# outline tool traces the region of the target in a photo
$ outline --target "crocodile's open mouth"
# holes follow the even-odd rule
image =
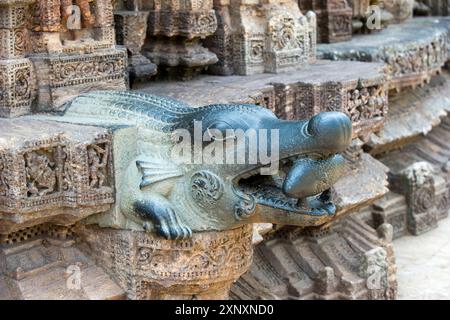
[[[274,175],[261,175],[261,168],[254,169],[243,174],[236,178],[235,185],[241,192],[254,198],[256,203],[263,206],[299,214],[313,216],[330,216],[334,215],[336,208],[332,201],[331,192],[329,186],[323,187],[324,191],[317,194],[298,198],[287,195],[283,190],[283,186],[287,177],[292,169],[294,170],[299,157],[295,156],[280,161],[278,173]],[[298,181],[299,185],[303,181]]]

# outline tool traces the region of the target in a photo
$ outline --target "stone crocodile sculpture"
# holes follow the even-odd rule
[[[352,135],[352,124],[345,114],[337,112],[320,113],[307,121],[292,121],[280,120],[268,109],[254,105],[213,105],[195,108],[173,99],[140,93],[122,92],[96,92],[79,96],[68,104],[63,119],[67,121],[110,127],[116,133],[113,142],[117,209],[123,215],[126,226],[133,225],[169,239],[183,239],[191,237],[193,232],[232,229],[246,223],[265,222],[303,226],[320,225],[332,218],[336,210],[332,202],[330,188],[343,174],[344,160],[340,154],[349,146]],[[258,139],[263,140],[266,136],[269,148],[278,144],[276,155],[271,153],[271,165],[275,160],[280,169],[268,175],[261,172],[270,165],[259,159],[255,161],[212,163],[203,161],[182,162],[174,160],[173,149],[180,144],[180,128],[196,137],[197,123],[201,123],[201,137],[210,135],[209,141],[202,141],[200,148],[196,150],[194,138],[188,142],[193,145],[192,154],[196,155],[213,143],[224,146],[227,155],[243,151],[246,156],[250,155],[252,149],[245,143],[240,145],[229,143],[230,132],[246,132],[244,141],[249,142],[248,128],[264,133]],[[269,135],[274,129],[278,134],[278,141],[269,139]]]

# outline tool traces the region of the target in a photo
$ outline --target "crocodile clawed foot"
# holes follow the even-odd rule
[[[158,195],[154,195],[145,201],[139,201],[135,202],[134,207],[135,211],[144,219],[143,227],[146,232],[150,232],[155,231],[160,236],[170,240],[174,240],[187,239],[192,237],[192,230],[181,221],[174,210],[172,209],[170,204],[167,199]]]

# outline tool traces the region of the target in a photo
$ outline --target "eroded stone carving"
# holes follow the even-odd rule
[[[300,11],[296,0],[283,1],[271,1],[261,0],[253,2],[243,1],[226,1],[216,0],[213,5],[217,13],[219,25],[214,35],[206,40],[206,45],[219,57],[219,62],[208,69],[214,74],[227,75],[235,74],[248,75],[267,72],[274,73],[295,69],[311,63],[315,61],[316,30],[316,15],[311,11],[304,16]]]
[[[31,63],[29,59],[25,58],[29,45],[26,21],[27,10],[32,1],[16,0],[9,0],[7,1],[0,1],[0,117],[16,117],[30,112],[35,90],[35,74]]]
[[[81,237],[90,246],[85,250],[99,259],[111,275],[126,292],[129,299],[151,300],[160,299],[227,299],[230,286],[247,270],[251,263],[253,254],[252,241],[252,227],[248,225],[232,230],[217,232],[204,232],[195,234],[190,240],[167,240],[148,233],[104,228],[88,227],[77,230]]]
[[[396,299],[397,285],[395,274],[395,263],[391,240],[379,238],[377,232],[357,217],[349,217],[327,229],[300,229],[284,228],[266,237],[265,241],[256,247],[254,261],[249,271],[245,274],[233,285],[230,295],[232,299],[384,299]]]
[[[319,43],[330,43],[344,41],[351,39],[352,31],[352,9],[348,4],[346,0],[329,0],[325,1],[309,0],[298,0],[300,8],[303,12],[312,11],[317,15],[317,39]]]
[[[127,55],[124,49],[119,49],[115,47],[114,19],[110,0],[53,0],[49,1],[38,0],[33,4],[32,13],[35,17],[31,24],[30,38],[32,45],[30,49],[30,58],[33,62],[37,70],[38,92],[37,111],[52,111],[59,110],[63,104],[78,94],[96,89],[114,89],[123,90],[127,88]]]
[[[106,211],[114,201],[111,153],[111,137],[105,129],[68,125],[61,125],[57,123],[38,120],[14,120],[0,120],[4,140],[0,144],[0,234],[6,234],[22,228],[46,222],[52,222],[64,225],[69,225],[94,213]],[[45,136],[38,136],[35,132],[45,132]],[[20,133],[22,139],[14,139]]]
[[[140,1],[125,1],[125,4],[120,1],[116,5],[114,13],[117,44],[126,46],[128,50],[130,81],[137,80],[147,80],[157,72],[157,67],[141,53],[147,34],[147,30],[149,11],[142,11],[142,6]]]
[[[385,10],[392,14],[393,18],[392,23],[401,23],[408,19],[412,18],[413,14],[414,0],[381,0],[380,2]]]
[[[186,1],[177,0],[173,1],[145,0],[142,3],[142,10],[149,12],[147,37],[143,52],[145,56],[159,66],[160,72],[167,72],[171,75],[185,77],[189,77],[208,66],[217,62],[217,56],[203,46],[202,42],[205,37],[213,34],[217,27],[217,21],[215,13],[213,9],[213,0],[199,1],[190,0]]]
[[[153,231],[169,239],[189,238],[192,231],[226,230],[251,222],[274,222],[299,225],[318,225],[329,219],[336,212],[330,198],[329,187],[338,179],[343,168],[343,159],[338,154],[346,149],[351,139],[351,123],[346,115],[334,112],[320,114],[307,121],[282,122],[269,110],[253,105],[217,105],[195,108],[174,100],[136,93],[105,92],[83,95],[71,101],[63,120],[99,124],[103,122],[121,124],[129,127],[129,139],[137,139],[135,149],[128,152],[116,147],[115,152],[117,190],[123,190],[117,194],[118,205],[116,209],[125,220],[119,226],[126,229],[134,223],[134,229]],[[202,134],[209,134],[211,130],[241,129],[245,132],[249,129],[280,130],[279,159],[285,160],[277,179],[258,175],[263,165],[259,159],[254,165],[248,162],[250,151],[245,144],[240,147],[247,160],[243,164],[230,163],[218,164],[200,161],[177,163],[171,152],[176,142],[170,140],[176,129],[184,129],[194,137],[196,121],[202,121]],[[312,150],[323,155],[319,160],[309,159],[308,154]],[[112,226],[121,219],[112,215],[108,223]],[[115,135],[116,145],[120,145],[119,130]],[[137,122],[141,123],[142,128],[132,133]],[[296,160],[294,156],[302,154],[306,157]],[[214,217],[211,217],[211,208],[214,208]],[[289,135],[293,140],[285,140]]]

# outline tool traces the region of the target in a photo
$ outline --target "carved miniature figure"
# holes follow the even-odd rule
[[[0,158],[0,195],[5,195],[8,188],[8,187],[4,174],[5,167],[4,163],[3,163]]]
[[[56,184],[56,180],[55,163],[51,161],[46,155],[40,154],[34,152],[30,152],[25,155],[26,166],[26,170],[28,193],[32,196],[40,196],[45,195],[51,193],[55,190]]]
[[[352,126],[348,116],[339,112],[322,113],[307,121],[287,121],[278,119],[270,110],[254,105],[214,105],[196,108],[171,99],[136,93],[116,92],[99,92],[80,96],[69,104],[64,118],[70,121],[94,122],[99,126],[102,122],[137,129],[137,156],[130,162],[124,161],[122,176],[116,175],[117,204],[122,215],[147,231],[156,233],[169,239],[189,238],[193,231],[226,230],[254,222],[268,222],[303,226],[323,224],[334,215],[336,209],[331,200],[330,188],[343,173],[344,160],[338,153],[343,152],[351,142]],[[206,161],[181,162],[175,161],[172,153],[178,141],[173,140],[181,129],[195,137],[199,120],[202,126],[201,137],[209,135],[209,142],[203,142],[201,148],[208,149],[213,142],[223,145],[227,155],[245,154],[245,161],[219,164]],[[229,135],[230,130],[242,130],[246,141],[250,139],[247,133],[249,128],[266,134],[274,130],[279,132],[280,141],[270,142],[270,146],[279,144],[278,153],[274,158],[280,169],[271,175],[262,175],[261,167],[268,166],[259,157],[254,163],[248,160],[252,155],[250,146],[246,143],[236,146],[226,142],[237,138]],[[122,163],[120,157],[129,157],[129,153],[115,148],[115,163]],[[194,140],[189,140],[189,146],[195,147],[188,152],[196,153],[198,145]],[[217,132],[225,134],[223,139],[215,139]],[[263,152],[258,144],[258,152]]]
[[[103,149],[96,145],[92,145],[92,146],[88,148],[88,162],[89,166],[90,186],[95,187],[101,188],[104,184],[106,176],[103,171],[104,171],[107,165],[108,159],[108,154],[107,150]]]

